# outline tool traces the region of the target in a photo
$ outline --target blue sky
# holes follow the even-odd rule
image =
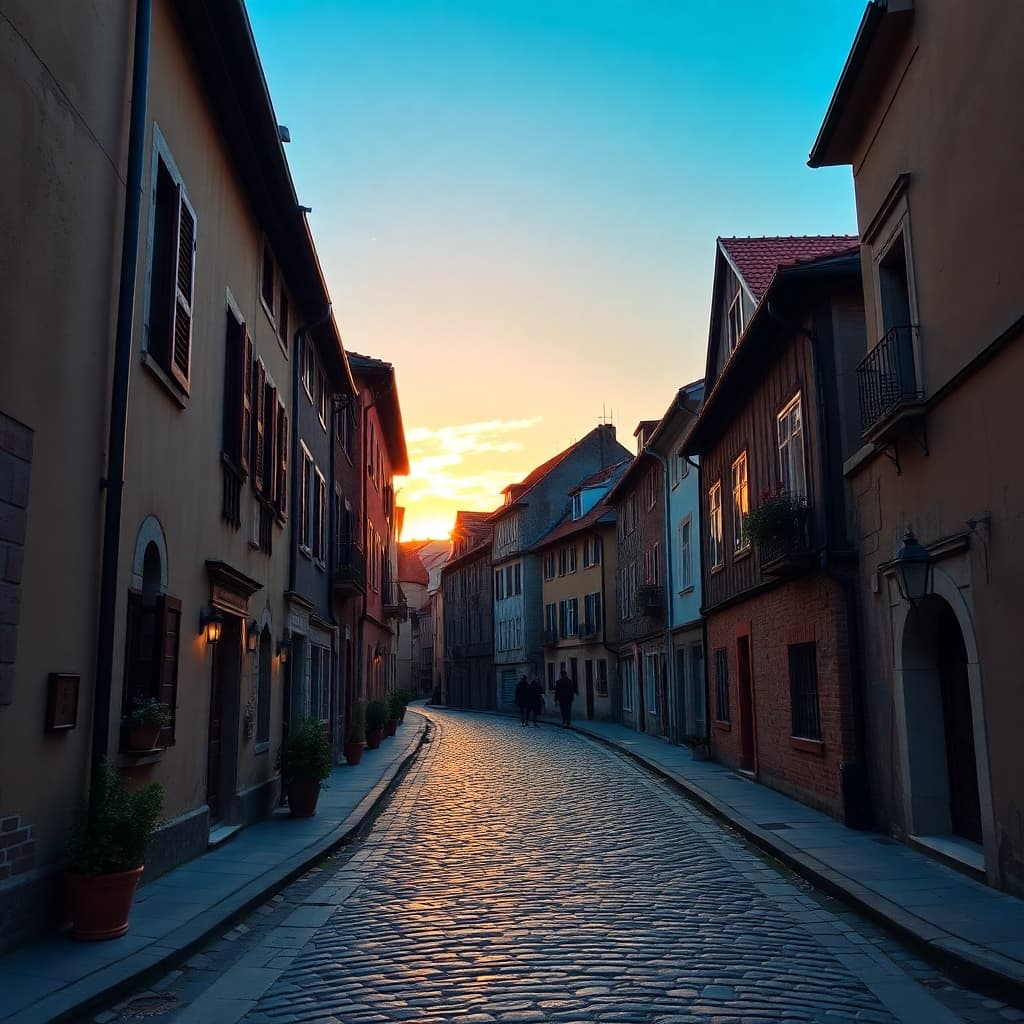
[[[502,486],[521,477],[611,413],[627,448],[637,421],[662,415],[677,387],[703,373],[715,238],[720,235],[847,233],[856,229],[849,168],[809,170],[805,161],[863,12],[862,2],[810,0],[693,3],[536,0],[288,0],[246,0],[279,121],[292,132],[287,150],[301,203],[314,207],[310,219],[347,347],[395,363],[413,467],[399,498],[407,506],[408,536],[436,534],[457,508],[493,508]]]

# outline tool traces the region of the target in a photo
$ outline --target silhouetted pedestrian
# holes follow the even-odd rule
[[[538,716],[543,709],[544,703],[544,694],[543,687],[535,676],[529,684],[529,690],[531,699],[530,704],[530,709],[532,716],[534,727],[538,726]]]
[[[529,724],[529,716],[532,703],[532,698],[530,686],[526,676],[522,675],[516,686],[514,696],[514,703],[519,707],[521,715],[521,725],[525,727]]]
[[[560,709],[563,727],[571,727],[571,716],[573,699],[576,693],[576,685],[566,674],[564,667],[555,685],[555,700]]]

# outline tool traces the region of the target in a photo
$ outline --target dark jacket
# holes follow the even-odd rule
[[[554,694],[556,702],[560,704],[567,703],[571,703],[574,697],[576,688],[571,679],[562,674],[556,682]]]
[[[530,706],[531,710],[538,713],[543,710],[544,696],[543,688],[538,680],[534,680],[529,684]]]
[[[526,677],[522,677],[517,684],[514,693],[514,702],[516,706],[521,708],[528,707],[531,702],[530,686],[525,678]]]

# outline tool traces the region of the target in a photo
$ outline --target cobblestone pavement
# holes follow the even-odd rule
[[[647,1024],[793,1022],[1024,1022],[1024,1013],[962,988],[854,914],[769,861],[660,781],[578,734],[550,726],[526,730],[510,720],[430,710],[434,734],[366,838],[310,873],[162,983],[94,1019],[101,1023],[160,1018],[180,1024],[244,1020],[250,1024],[442,1024],[451,1020],[470,1024]]]

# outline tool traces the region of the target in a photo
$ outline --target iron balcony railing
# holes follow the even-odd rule
[[[408,612],[408,605],[403,591],[399,583],[395,581],[386,580],[382,585],[381,593],[382,611],[386,617],[396,618],[402,621],[406,619]]]
[[[917,324],[892,327],[860,363],[857,368],[858,388],[862,435],[868,435],[903,404],[923,400],[923,391],[917,378],[915,363],[915,350],[918,332]]]
[[[809,509],[805,505],[794,507],[783,522],[768,537],[758,542],[758,554],[762,570],[770,575],[777,568],[796,568],[808,559],[810,552]]]
[[[352,542],[342,542],[336,548],[334,579],[334,587],[344,592],[365,590],[366,578],[366,563],[365,554],[359,546]]]

